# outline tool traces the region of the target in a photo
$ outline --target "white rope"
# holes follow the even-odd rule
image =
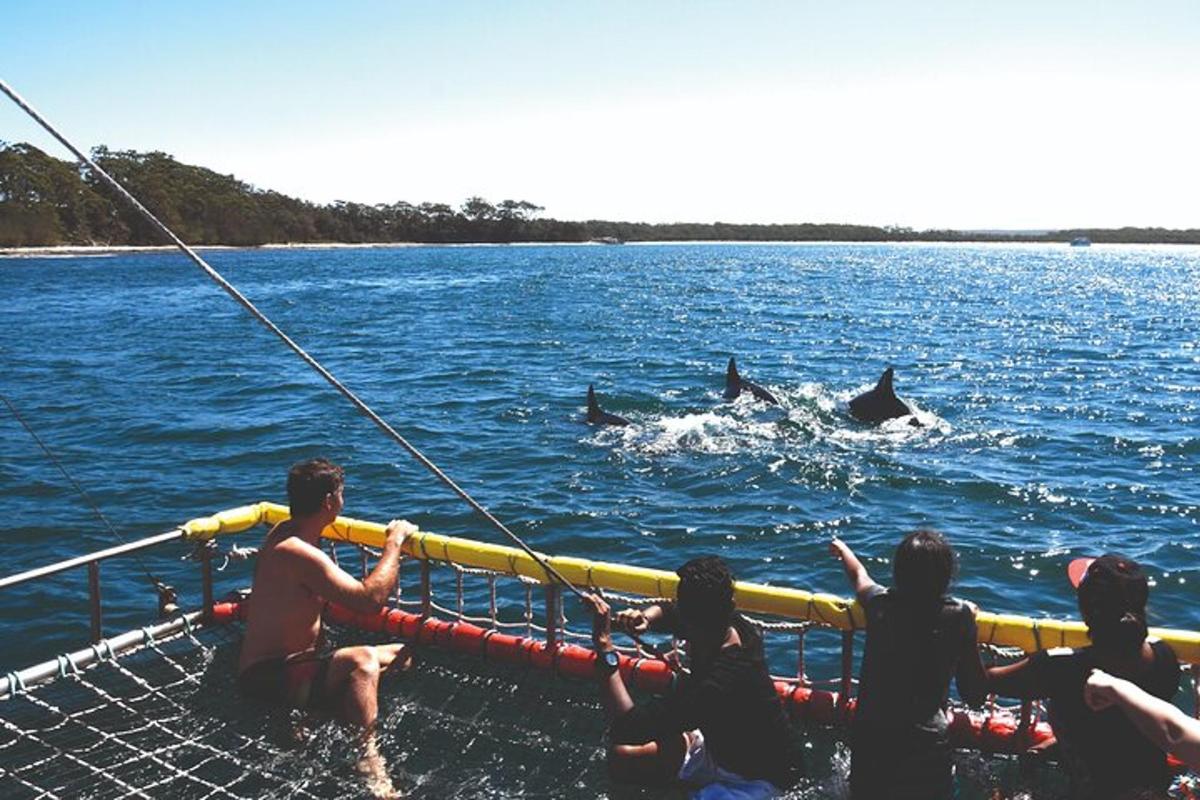
[[[294,341],[188,245],[184,242],[117,181],[74,145],[1,78],[0,89],[32,118],[136,209],[212,280],[376,425],[380,429],[496,528],[512,540],[546,572],[547,576],[560,583],[582,598],[583,592],[566,580],[555,568],[480,504],[321,364]]]
[[[0,744],[0,753],[7,751],[0,775],[34,791],[37,797],[76,796],[76,782],[84,781],[93,787],[105,783],[126,797],[152,797],[179,793],[184,785],[192,786],[191,796],[245,798],[230,786],[218,784],[195,773],[210,765],[228,764],[239,769],[244,776],[263,776],[287,788],[288,795],[316,799],[315,795],[259,759],[252,762],[239,754],[272,748],[265,738],[249,736],[222,725],[220,748],[202,739],[193,722],[194,710],[176,697],[179,687],[203,688],[203,680],[162,649],[170,641],[188,640],[206,663],[213,651],[188,630],[166,639],[148,638],[139,652],[153,652],[176,676],[154,684],[131,669],[115,654],[98,663],[134,684],[140,691],[113,693],[87,677],[91,670],[81,671],[67,657],[59,658],[60,677],[100,699],[101,703],[67,711],[28,689],[17,697],[53,719],[29,729],[0,714],[0,727],[17,735],[13,740]],[[14,746],[23,741],[35,744],[44,752],[42,756],[14,766]],[[120,725],[114,730],[92,721],[102,708],[120,712]],[[137,786],[120,777],[125,770],[141,770],[147,762],[156,770]],[[72,780],[59,765],[62,760],[83,768],[87,774]],[[70,731],[86,732],[90,743],[63,743]],[[194,752],[198,757],[186,759],[187,767],[176,766],[174,753]],[[42,772],[67,794],[56,794],[53,787],[37,785]],[[156,733],[161,744],[147,748],[134,743]]]

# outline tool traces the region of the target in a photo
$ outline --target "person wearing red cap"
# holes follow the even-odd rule
[[[1038,652],[1014,664],[987,669],[988,689],[1006,697],[1050,700],[1050,721],[1061,748],[1071,784],[1071,798],[1107,800],[1136,796],[1138,792],[1165,792],[1171,779],[1165,753],[1145,738],[1117,708],[1093,709],[1085,700],[1085,686],[1092,671],[1098,669],[1132,683],[1153,696],[1169,702],[1178,689],[1180,671],[1175,654],[1166,643],[1148,637],[1146,617],[1149,584],[1139,564],[1120,555],[1107,554],[1095,559],[1077,559],[1070,564],[1067,575],[1077,591],[1078,602],[1092,645],[1081,648],[1057,648]]]

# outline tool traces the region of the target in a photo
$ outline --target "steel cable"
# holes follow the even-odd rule
[[[380,429],[498,530],[503,533],[539,564],[549,577],[566,587],[582,599],[584,592],[569,582],[549,563],[472,497],[337,378],[286,334],[237,289],[173,232],[117,181],[72,143],[1,78],[0,89],[34,120],[64,146],[81,162],[101,178],[150,222],[212,280],[366,416]]]

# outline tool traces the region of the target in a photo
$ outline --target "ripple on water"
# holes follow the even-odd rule
[[[1199,453],[1200,313],[1194,301],[1200,261],[1197,249],[1097,248],[1082,254],[1055,247],[834,245],[671,245],[617,248],[413,248],[316,252],[218,251],[212,261],[486,506],[531,527],[539,550],[586,550],[591,557],[670,566],[697,552],[722,552],[749,578],[842,592],[844,578],[823,552],[832,531],[877,559],[887,559],[902,532],[921,523],[943,527],[963,551],[963,587],[1001,610],[1074,613],[1060,572],[1069,555],[1128,548],[1161,573],[1189,578],[1200,529]],[[283,470],[293,460],[323,453],[348,464],[348,511],[371,519],[409,516],[434,529],[493,540],[480,521],[174,256],[153,254],[110,258],[0,261],[0,350],[9,366],[4,390],[110,514],[137,532],[267,496],[281,500]],[[38,534],[40,558],[74,554],[84,535],[105,537],[77,506],[63,514],[70,490],[18,428],[0,427],[6,539],[62,524],[58,542]],[[924,425],[862,426],[847,417],[844,404],[889,365],[896,366],[898,391]],[[1192,583],[1158,578],[1154,613],[1175,625],[1200,628]],[[728,357],[782,400],[780,408],[720,397]],[[598,429],[579,424],[587,384],[595,383],[605,408],[634,421],[628,429]],[[3,635],[36,611],[25,606],[0,626]],[[16,643],[11,659],[25,662],[37,644]]]

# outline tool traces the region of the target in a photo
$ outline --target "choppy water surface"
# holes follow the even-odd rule
[[[1200,250],[1194,248],[820,245],[681,245],[211,252],[208,258],[258,305],[490,509],[542,550],[669,568],[698,553],[719,552],[747,579],[844,592],[843,578],[824,548],[834,533],[852,544],[884,580],[893,543],[917,524],[943,528],[959,548],[963,568],[958,591],[988,609],[1056,616],[1076,613],[1062,571],[1071,557],[1117,549],[1149,564],[1155,577],[1151,623],[1197,629],[1200,420]],[[0,350],[4,392],[128,538],[159,532],[193,516],[260,499],[283,499],[283,474],[293,461],[322,453],[348,466],[347,513],[377,520],[404,515],[428,530],[498,540],[469,512],[178,255],[0,260]],[[112,539],[6,410],[0,417],[0,485],[7,573],[112,544]],[[74,647],[86,637],[86,617],[55,618],[85,596],[82,575],[2,597],[5,670]],[[897,390],[927,425],[866,427],[845,417],[845,400],[872,384],[888,364],[896,366]],[[142,624],[154,601],[133,564],[105,565],[106,624]],[[728,356],[783,401],[779,408],[721,400]],[[586,385],[594,382],[604,407],[635,422],[629,429],[594,429],[581,423]],[[146,561],[153,571],[178,574],[175,553]]]

